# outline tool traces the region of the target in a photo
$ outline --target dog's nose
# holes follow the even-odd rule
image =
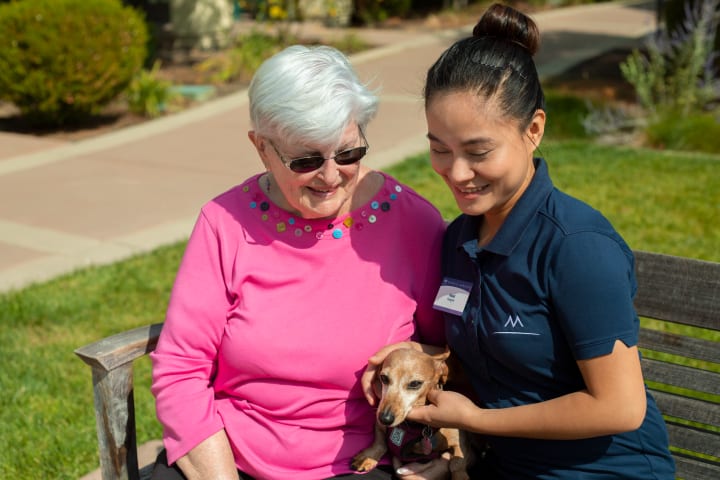
[[[395,418],[394,414],[391,411],[387,410],[383,412],[382,412],[379,418],[380,422],[384,425],[390,425],[394,422]]]

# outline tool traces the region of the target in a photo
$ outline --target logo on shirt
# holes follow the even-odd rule
[[[507,320],[503,327],[508,328],[508,325],[509,326],[514,329],[519,326],[520,327],[524,328],[524,325],[518,315],[515,315],[515,318],[513,319],[512,315],[509,315]]]
[[[511,313],[503,325],[504,330],[498,331],[493,332],[494,335],[524,335],[539,336],[539,333],[529,332],[525,331],[525,325],[521,319],[516,313],[514,316]]]

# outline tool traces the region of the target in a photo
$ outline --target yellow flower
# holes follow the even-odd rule
[[[281,6],[277,5],[272,5],[269,9],[269,18],[277,20],[281,20],[285,18],[287,14],[283,8]]]

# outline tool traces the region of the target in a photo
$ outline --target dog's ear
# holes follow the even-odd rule
[[[447,382],[449,371],[448,367],[445,361],[436,359],[435,364],[436,372],[438,372],[438,384],[442,386]]]

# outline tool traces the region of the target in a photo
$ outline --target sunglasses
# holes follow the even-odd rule
[[[353,148],[339,152],[330,157],[325,157],[321,155],[313,155],[291,159],[286,159],[270,140],[269,142],[282,162],[292,171],[298,173],[308,173],[320,169],[326,161],[332,159],[338,166],[345,166],[357,163],[366,155],[369,146],[361,129],[359,134],[366,145]]]

